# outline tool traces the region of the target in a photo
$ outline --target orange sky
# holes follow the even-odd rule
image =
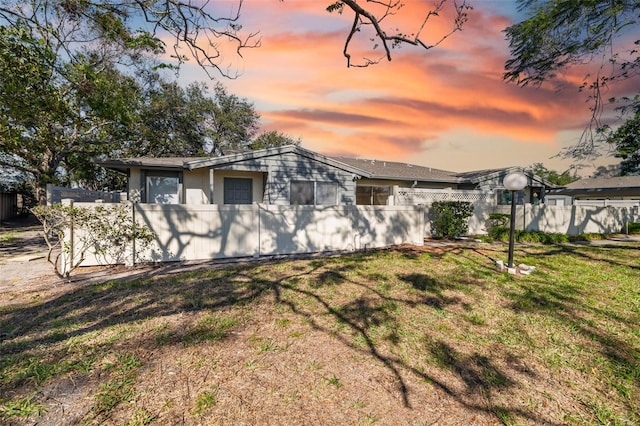
[[[242,10],[243,23],[248,30],[260,29],[262,47],[244,52],[242,60],[230,55],[228,60],[243,74],[236,80],[220,79],[230,92],[253,102],[262,119],[263,130],[277,130],[302,140],[303,147],[322,153],[409,162],[448,170],[461,171],[518,165],[527,166],[538,161],[560,172],[571,166],[572,161],[553,158],[563,148],[576,142],[590,116],[585,94],[577,92],[574,81],[559,93],[554,86],[539,88],[522,88],[502,80],[503,68],[509,49],[502,30],[514,20],[505,14],[515,14],[513,0],[476,0],[464,29],[430,51],[409,47],[394,51],[392,61],[365,68],[347,68],[342,50],[352,17],[327,13],[323,1],[306,1],[246,0]],[[392,24],[405,28],[420,21],[420,11],[431,6],[433,1],[410,0]],[[445,13],[426,24],[431,40],[449,29],[452,19]],[[184,67],[182,77],[187,81],[207,81],[206,75],[193,66]],[[616,163],[616,159],[602,159],[598,164]],[[588,175],[591,170],[585,169],[581,174]]]

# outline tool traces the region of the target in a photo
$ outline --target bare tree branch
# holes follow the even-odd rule
[[[456,32],[461,30],[468,18],[467,11],[471,9],[466,0],[452,2],[454,12],[453,25],[450,31],[440,37],[434,43],[427,43],[422,38],[422,34],[429,20],[440,15],[444,7],[451,0],[440,0],[434,4],[433,8],[425,12],[425,16],[418,30],[410,35],[400,32],[397,28],[393,34],[389,33],[382,28],[383,21],[388,17],[397,13],[404,5],[398,0],[366,0],[367,5],[372,5],[372,8],[362,6],[358,0],[343,0],[331,6],[328,10],[339,10],[341,14],[346,5],[354,14],[353,24],[346,38],[343,50],[343,54],[347,60],[347,67],[364,67],[377,63],[385,57],[389,62],[392,58],[391,50],[402,45],[413,45],[428,50],[439,45]],[[378,60],[363,58],[364,63],[355,65],[351,59],[350,46],[354,36],[366,25],[372,26],[377,40],[383,45],[384,55]],[[372,9],[377,8],[376,13]]]

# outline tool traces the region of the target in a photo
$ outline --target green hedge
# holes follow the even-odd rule
[[[548,233],[540,231],[531,231],[515,230],[514,235],[514,240],[518,242],[529,243],[556,244],[569,242],[569,236],[561,233]],[[509,238],[510,228],[503,226],[498,226],[490,228],[489,232],[489,236],[494,240],[508,242]]]

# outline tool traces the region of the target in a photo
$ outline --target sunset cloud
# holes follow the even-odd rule
[[[243,7],[243,25],[260,30],[263,46],[248,53],[237,63],[243,74],[236,80],[223,82],[231,92],[252,101],[261,115],[264,129],[281,131],[301,140],[304,146],[322,153],[415,162],[448,170],[479,169],[517,164],[524,166],[537,162],[563,167],[559,159],[548,160],[565,146],[575,141],[589,119],[589,110],[585,95],[577,90],[581,82],[580,70],[564,79],[565,91],[550,85],[523,88],[503,80],[504,65],[509,53],[503,30],[513,22],[514,7],[511,2],[491,1],[476,2],[463,31],[455,34],[431,50],[407,47],[393,51],[393,59],[368,68],[347,68],[342,51],[351,23],[350,15],[328,14],[321,3],[304,1],[270,2],[247,0]],[[387,23],[391,27],[418,29],[425,10],[433,2],[407,1],[407,6]],[[451,29],[451,9],[428,21],[424,35],[436,40]],[[194,66],[189,74],[192,79],[199,79]],[[365,53],[367,40],[357,45]],[[510,151],[517,152],[517,156],[505,154]]]

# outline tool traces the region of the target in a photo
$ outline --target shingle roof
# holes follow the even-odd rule
[[[629,196],[634,197],[640,196],[640,176],[622,176],[624,177],[582,179],[569,184],[564,188],[552,192],[553,195],[565,195],[577,197],[582,196],[615,197],[625,197]]]
[[[606,189],[629,188],[636,187],[640,188],[640,176],[620,176],[622,177],[600,178],[592,178],[579,180],[566,185],[566,189],[576,190],[583,189]]]
[[[337,157],[331,157],[338,161],[359,169],[363,170],[371,174],[371,178],[384,179],[415,180],[422,181],[455,182],[459,181],[455,172],[405,163],[345,157]]]

